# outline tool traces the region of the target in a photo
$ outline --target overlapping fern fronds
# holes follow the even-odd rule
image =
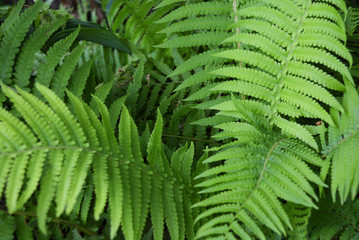
[[[28,91],[33,91],[33,83],[37,82],[49,87],[62,99],[65,95],[65,89],[68,88],[74,91],[77,96],[81,95],[86,84],[90,74],[91,62],[91,57],[84,62],[80,59],[87,46],[84,42],[78,43],[79,40],[87,37],[91,41],[109,46],[117,41],[122,44],[118,37],[110,33],[106,32],[107,30],[100,28],[97,29],[108,34],[102,39],[96,39],[95,35],[96,29],[90,24],[93,28],[88,27],[86,22],[76,21],[68,22],[70,15],[65,13],[53,11],[43,7],[43,3],[40,1],[21,12],[24,5],[24,1],[19,1],[10,11],[5,21],[0,27],[0,78],[4,83],[12,86],[16,85]],[[112,64],[107,64],[111,72],[99,80],[113,81]],[[94,90],[98,83],[94,82],[94,86],[88,86],[95,91],[88,91],[89,95],[93,93],[98,93]],[[0,92],[0,99],[4,100],[4,96]],[[78,70],[77,74],[73,74],[74,70]],[[62,29],[67,26],[70,29]],[[83,29],[80,26],[86,25]]]
[[[313,170],[315,165],[320,168],[324,167],[324,162],[312,148],[318,150],[312,126],[302,125],[297,119],[307,119],[306,123],[313,124],[319,121],[323,124],[327,123],[335,129],[336,125],[327,109],[331,108],[344,113],[344,109],[333,93],[344,92],[346,88],[344,83],[353,84],[353,80],[348,67],[352,66],[352,57],[345,46],[346,36],[344,21],[340,13],[347,10],[343,1],[331,1],[331,5],[324,1],[249,1],[233,14],[239,18],[232,26],[235,34],[224,40],[224,44],[232,44],[234,49],[211,53],[215,58],[226,59],[225,66],[210,71],[214,78],[220,76],[225,79],[213,84],[207,84],[198,95],[192,95],[188,100],[206,99],[209,91],[218,95],[217,99],[199,104],[197,108],[211,109],[219,111],[215,116],[195,122],[202,125],[213,125],[221,131],[212,137],[222,140],[231,139],[229,143],[213,150],[223,150],[204,161],[214,166],[199,176],[204,179],[198,186],[206,188],[201,192],[209,195],[206,199],[195,205],[207,208],[196,220],[203,220],[197,233],[198,238],[218,237],[228,239],[239,237],[243,239],[255,238],[266,239],[261,227],[263,225],[280,235],[288,233],[286,229],[292,229],[293,215],[290,221],[279,199],[312,208],[316,207],[312,199],[319,200],[309,181],[321,186],[326,185]],[[210,14],[213,9],[204,7],[197,11],[194,6],[186,12],[180,8],[167,16],[162,21],[186,17],[190,13]],[[192,59],[198,58],[198,63],[213,66],[213,62],[210,57],[199,54],[188,61],[188,70],[193,66],[198,67]],[[194,86],[202,78],[191,79],[187,78],[182,85]],[[159,46],[177,47],[175,38]],[[241,95],[242,101],[222,95],[226,93]],[[187,47],[193,46],[191,41],[177,41]],[[207,41],[203,39],[195,43],[199,45],[207,45]]]
[[[236,114],[241,121],[224,123],[215,126],[223,131],[214,136],[220,139],[225,138],[235,139],[220,151],[203,162],[205,163],[215,165],[197,177],[203,179],[197,187],[205,187],[200,193],[208,193],[208,197],[195,205],[207,208],[198,216],[197,221],[203,218],[208,219],[200,227],[197,233],[197,237],[218,237],[226,239],[233,239],[237,237],[244,239],[254,239],[252,238],[266,239],[261,226],[264,225],[279,235],[286,234],[288,228],[292,228],[288,215],[285,211],[280,200],[281,199],[304,206],[317,208],[312,199],[319,200],[310,182],[320,186],[325,186],[322,180],[312,171],[312,166],[323,167],[324,162],[317,153],[298,140],[287,138],[282,135],[279,130],[275,131],[269,131],[269,120],[246,109],[248,101],[232,99],[232,102],[226,102],[222,104],[223,108],[222,113],[230,116]]]
[[[30,26],[37,16],[42,6],[42,2],[40,1],[32,7],[23,12],[24,13],[19,14],[23,6],[25,1],[23,0],[18,2],[7,19],[1,26],[0,37],[1,37],[0,50],[0,79],[5,83],[11,83],[12,72],[12,68],[16,55],[19,51],[19,47],[26,35],[28,31]]]
[[[28,89],[33,87],[32,80],[51,87],[60,97],[64,96],[65,89],[69,84],[70,77],[77,64],[79,58],[84,51],[85,45],[83,44],[76,47],[71,51],[69,50],[78,34],[79,28],[67,37],[55,43],[46,53],[43,60],[44,61],[36,71],[36,76],[32,78],[35,59],[44,46],[47,39],[66,22],[68,16],[62,16],[61,18],[55,19],[50,23],[45,24],[29,33],[29,28],[42,9],[42,2],[38,1],[35,5],[31,6],[20,14],[19,9],[21,10],[25,1],[19,1],[10,13],[8,18],[0,27],[2,35],[0,46],[0,79],[6,84],[14,85],[15,84],[23,89]],[[76,88],[78,83],[72,83]],[[14,61],[15,57],[18,60]]]
[[[53,201],[56,205],[56,217],[73,211],[85,180],[91,171],[96,199],[93,210],[95,219],[99,219],[107,204],[111,222],[111,237],[116,236],[119,226],[127,239],[139,239],[142,235],[149,210],[150,210],[155,239],[162,239],[165,222],[172,239],[184,239],[185,235],[192,240],[194,231],[191,190],[192,186],[192,167],[194,146],[180,148],[169,162],[164,152],[161,139],[162,127],[162,118],[159,113],[156,124],[148,143],[146,164],[142,155],[137,129],[126,108],[122,112],[118,129],[119,133],[117,138],[111,124],[110,116],[107,108],[98,98],[94,97],[103,121],[99,121],[97,116],[89,106],[85,104],[69,91],[68,96],[73,106],[74,115],[55,93],[42,85],[36,84],[37,90],[41,93],[48,103],[43,102],[31,94],[17,88],[16,92],[3,84],[2,90],[13,103],[19,114],[25,121],[21,121],[5,109],[0,109],[0,133],[1,137],[0,148],[0,196],[5,188],[6,205],[10,214],[21,208],[28,202],[39,185],[37,215],[40,229],[46,233],[46,218]]]
[[[248,48],[224,51],[215,55],[219,57],[229,59],[242,63],[243,67],[233,66],[227,66],[212,72],[233,79],[219,84],[211,89],[214,93],[230,92],[243,94],[249,97],[248,101],[263,110],[263,115],[269,118],[272,124],[276,125],[285,132],[297,137],[317,149],[317,144],[308,130],[303,126],[291,120],[303,117],[322,120],[331,125],[334,124],[324,105],[343,111],[342,107],[331,92],[345,90],[342,78],[353,82],[348,68],[352,63],[352,58],[345,46],[346,37],[344,22],[338,10],[346,12],[345,4],[341,0],[333,1],[331,6],[324,1],[275,1],[267,0],[239,10],[237,14],[241,19],[232,26],[240,29],[240,33],[228,38],[224,42],[240,42]]]
[[[147,54],[152,53],[155,45],[162,43],[166,36],[163,34],[157,34],[158,31],[163,28],[163,24],[155,24],[155,22],[169,12],[174,7],[168,6],[161,9],[155,9],[158,4],[159,0],[147,1],[143,0],[137,1],[124,0],[118,1],[108,1],[103,1],[103,5],[108,17],[108,20],[113,31],[118,32],[133,44]]]
[[[86,43],[74,44],[80,33],[81,28],[57,42],[43,54],[39,52],[49,36],[66,21],[68,15],[30,31],[29,27],[43,10],[41,0],[22,12],[24,0],[20,0],[0,27],[0,54],[1,102],[5,103],[0,110],[0,197],[3,203],[0,213],[0,235],[25,239],[39,228],[42,232],[81,239],[83,233],[107,238],[146,239],[277,239],[284,237],[291,239],[353,239],[358,237],[357,202],[359,183],[358,161],[359,131],[359,94],[354,83],[358,76],[358,34],[356,9],[347,9],[343,0],[228,0],[224,1],[176,0],[139,0],[103,1],[109,23],[115,32],[125,36],[133,53],[130,57],[108,49],[88,47]],[[70,224],[60,230],[55,222],[62,218]],[[41,55],[39,68],[33,71],[34,62]],[[331,203],[339,198],[341,206]]]
[[[319,209],[317,210],[313,210],[310,219],[309,217],[308,234],[309,239],[318,240],[341,239],[358,239],[359,235],[359,214],[358,210],[359,206],[359,200],[357,199],[353,201],[348,201],[344,204],[340,204],[339,202],[333,204],[333,200],[330,196],[330,194],[328,191],[328,196],[320,200]]]
[[[188,57],[178,65],[174,71],[168,77],[178,76],[182,76],[183,82],[177,87],[175,91],[179,91],[183,89],[191,89],[186,94],[187,100],[198,100],[203,96],[207,96],[208,90],[216,76],[208,74],[210,71],[216,69],[227,60],[213,57],[213,53],[218,53],[221,47],[229,46],[226,44],[222,44],[223,40],[231,36],[228,26],[234,21],[230,15],[238,7],[232,8],[230,1],[214,1],[187,3],[181,6],[177,5],[182,1],[162,1],[159,7],[163,6],[172,5],[179,7],[158,21],[160,23],[166,23],[169,25],[159,32],[164,33],[168,35],[169,40],[157,46],[161,48],[177,48],[180,54],[185,55],[189,49],[200,49],[199,54]],[[204,87],[201,89],[202,83]]]

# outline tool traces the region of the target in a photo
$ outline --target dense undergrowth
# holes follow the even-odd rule
[[[13,6],[1,6],[0,11],[0,103],[0,239],[282,239],[359,239],[358,192],[359,178],[359,11],[354,1],[334,0],[140,0],[101,1],[104,18],[101,26],[96,24],[96,14],[81,10],[75,19],[63,9],[53,10],[40,0],[30,6],[20,0]]]

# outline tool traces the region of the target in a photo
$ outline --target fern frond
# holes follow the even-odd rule
[[[308,231],[310,240],[311,239],[317,240],[322,239],[353,239],[357,238],[359,233],[358,228],[358,213],[357,209],[359,205],[358,200],[352,201],[348,201],[343,205],[339,203],[333,203],[333,199],[330,197],[330,193],[328,191],[328,197],[321,199],[319,203],[319,210],[312,210],[311,217],[309,218]],[[323,221],[324,218],[327,221]]]
[[[53,76],[53,71],[60,61],[60,60],[68,50],[76,38],[79,32],[80,28],[76,28],[78,29],[72,33],[67,37],[57,42],[47,51],[46,56],[46,64],[41,65],[36,76],[35,81],[41,84],[49,87]]]
[[[359,12],[358,8],[355,8],[349,7],[348,11],[348,15],[345,22],[346,28],[346,30],[349,35],[353,35],[354,32],[359,25]]]
[[[71,92],[77,97],[79,97],[83,95],[83,92],[85,88],[87,78],[89,77],[91,66],[92,65],[91,62],[86,62],[80,66],[74,74],[71,79],[68,87]]]
[[[174,23],[165,28],[158,32],[163,33],[184,32],[194,30],[218,30],[223,31],[227,30],[227,26],[231,23],[227,17],[214,17],[208,16],[210,17],[200,17],[193,19],[186,19],[180,22]]]
[[[206,219],[197,232],[197,237],[215,237],[229,239],[230,232],[236,237],[254,238],[254,236],[265,239],[261,227],[252,223],[257,222],[267,227],[277,234],[283,234],[287,232],[286,228],[292,228],[289,218],[282,206],[279,199],[309,207],[317,208],[311,199],[318,200],[315,192],[310,183],[310,181],[320,186],[325,186],[320,177],[315,174],[308,164],[312,164],[324,167],[324,162],[316,153],[298,140],[283,138],[280,133],[269,129],[260,117],[243,107],[249,100],[232,100],[234,106],[230,107],[224,102],[218,105],[219,115],[227,111],[239,112],[239,118],[250,122],[227,122],[214,126],[224,130],[216,136],[223,138],[237,138],[238,140],[224,147],[219,152],[205,160],[204,163],[216,165],[196,177],[203,180],[196,186],[204,188],[200,193],[210,195],[195,205],[197,207],[205,207],[204,213],[200,214],[196,221]],[[285,130],[292,131],[292,126]]]
[[[162,24],[156,24],[155,22],[169,12],[174,7],[170,4],[159,8],[154,8],[158,5],[158,1],[146,1],[142,0],[137,2],[127,1],[115,2],[111,1],[108,6],[109,10],[108,18],[114,32],[119,31],[128,40],[133,44],[138,47],[146,53],[154,52],[153,46],[161,43],[165,38],[165,34],[157,34],[157,32],[165,26]]]
[[[290,218],[293,228],[289,233],[290,240],[291,239],[296,239],[301,240],[299,239],[306,240],[308,236],[307,227],[311,213],[311,208],[301,206],[296,204],[288,203],[285,206],[287,212]]]
[[[190,4],[179,8],[174,11],[173,11],[158,21],[157,20],[158,23],[169,22],[175,20],[192,16],[201,15],[227,15],[231,13],[231,7],[228,3],[224,2],[215,1],[213,2],[206,2],[194,4]]]
[[[211,58],[212,55],[220,51],[218,50],[211,50],[197,55],[184,62],[173,71],[169,76],[173,76],[177,75],[182,74],[191,70],[199,67],[206,66],[214,64],[218,61],[220,61],[224,62],[220,59],[215,58]]]
[[[343,99],[343,105],[346,113],[338,114],[340,113],[332,109],[332,116],[336,121],[339,128],[329,127],[328,132],[328,145],[325,151],[328,157],[328,161],[331,161],[331,183],[332,197],[335,202],[336,198],[336,192],[338,192],[341,203],[344,203],[351,193],[353,200],[357,194],[359,185],[358,171],[357,167],[353,167],[358,160],[359,153],[358,152],[357,146],[359,139],[359,112],[357,108],[359,101],[359,97],[357,92],[351,84],[347,84],[347,90]]]
[[[216,46],[223,42],[223,40],[231,36],[227,33],[223,32],[207,32],[209,33],[204,32],[206,33],[201,33],[195,34],[191,36],[185,36],[172,39],[165,42],[157,46],[157,47],[166,48],[179,48],[186,47],[203,46],[201,45],[210,46]]]
[[[18,17],[20,14],[22,9],[25,2],[24,0],[21,0],[17,2],[17,3],[10,11],[8,16],[2,24],[0,28],[0,39],[2,38],[4,34],[14,23],[18,18]]]
[[[137,239],[142,236],[149,212],[151,215],[152,223],[155,228],[155,239],[162,239],[165,225],[174,239],[184,239],[187,234],[192,240],[194,235],[192,205],[191,198],[186,191],[193,191],[192,178],[192,164],[194,156],[194,145],[186,149],[179,169],[170,165],[165,154],[161,139],[163,123],[162,117],[159,113],[157,123],[148,143],[148,166],[142,157],[137,128],[127,109],[123,108],[119,125],[119,137],[117,138],[111,123],[111,118],[107,108],[98,97],[93,96],[100,112],[102,123],[91,108],[69,91],[67,93],[74,109],[75,117],[55,93],[44,86],[36,84],[37,89],[48,103],[47,105],[33,95],[18,88],[14,91],[5,85],[2,86],[4,92],[14,104],[24,122],[15,117],[4,109],[0,109],[0,140],[1,174],[0,183],[1,191],[6,184],[5,197],[9,211],[14,212],[25,205],[39,185],[40,187],[37,212],[39,227],[43,233],[47,233],[46,222],[53,200],[56,204],[56,215],[78,211],[81,203],[81,220],[86,223],[93,189],[82,190],[86,180],[93,177],[94,189],[96,197],[94,205],[94,216],[97,220],[108,202],[111,227],[110,234],[111,238],[117,236],[119,226],[128,239]],[[157,200],[150,203],[151,199]]]
[[[137,100],[139,96],[139,94],[138,92],[141,87],[141,85],[144,73],[145,61],[144,59],[141,59],[139,65],[136,70],[134,74],[134,79],[133,83],[130,84],[127,90],[128,97],[127,100],[129,106],[134,105]]]
[[[228,60],[224,59],[214,58],[213,54],[219,52],[219,46],[228,47],[229,43],[223,43],[223,40],[231,35],[228,30],[228,26],[231,24],[232,20],[229,16],[232,10],[231,4],[227,1],[211,1],[213,2],[195,3],[188,3],[171,12],[158,21],[160,23],[172,22],[168,26],[161,31],[169,35],[169,39],[157,46],[161,48],[178,48],[181,52],[183,48],[199,47],[204,50],[198,55],[194,55],[177,65],[177,68],[168,77],[178,76],[184,79],[183,83],[178,86],[175,91],[185,93],[187,89],[191,89],[189,96],[186,100],[191,101],[198,99],[203,95],[204,91],[197,92],[203,83],[207,85],[211,84],[216,77],[209,74],[210,71],[216,69]]]
[[[170,5],[175,3],[184,2],[186,1],[184,0],[165,0],[161,2],[155,7],[157,8],[166,7],[164,6]]]
[[[0,79],[6,84],[11,83],[12,72],[12,68],[14,64],[15,57],[19,50],[19,46],[25,37],[31,23],[34,21],[42,7],[42,2],[40,1],[35,4],[35,5],[28,9],[18,16],[14,15],[14,19],[11,26],[2,26],[4,29],[4,35],[1,40],[0,45]],[[19,5],[12,10],[16,12],[20,6],[21,9],[22,5],[18,4]]]
[[[259,5],[254,5],[239,9],[238,14],[241,18],[233,27],[241,27],[239,33],[225,40],[225,42],[239,42],[248,46],[248,50],[240,49],[223,51],[214,56],[237,61],[246,65],[241,67],[228,67],[219,69],[213,72],[222,76],[234,78],[241,81],[232,80],[220,83],[210,90],[216,93],[220,92],[235,92],[250,96],[250,101],[257,99],[270,106],[270,113],[269,118],[272,124],[276,125],[284,131],[301,139],[317,149],[317,145],[310,133],[297,123],[288,121],[284,115],[297,118],[306,117],[324,120],[332,126],[334,123],[325,108],[320,105],[319,101],[339,110],[344,111],[333,95],[327,90],[332,89],[343,91],[343,83],[330,76],[334,72],[341,75],[343,79],[353,82],[348,66],[352,65],[352,58],[342,41],[347,40],[343,27],[343,20],[337,10],[331,6],[323,2],[294,3],[289,1],[279,2],[268,0]],[[335,6],[343,10],[342,1],[329,1]],[[274,23],[274,31],[264,28]],[[347,61],[347,66],[342,62],[341,57]],[[328,13],[318,14],[319,9]]]
[[[76,113],[78,117],[80,124],[84,130],[84,134],[89,141],[89,143],[92,148],[100,150],[101,149],[107,150],[108,146],[108,142],[105,136],[105,132],[95,114],[91,109],[78,99],[70,92],[67,93],[74,107]],[[99,219],[99,215],[103,210],[107,201],[108,187],[108,180],[107,163],[108,155],[95,154],[93,164],[94,182],[95,188],[96,200],[94,208],[94,216],[96,220]],[[97,140],[101,138],[101,141]]]
[[[29,86],[29,80],[32,69],[33,63],[35,59],[35,53],[41,49],[46,41],[51,35],[54,32],[63,24],[65,23],[66,19],[64,18],[62,19],[58,19],[53,22],[42,27],[34,32],[24,44],[18,56],[18,60],[17,60],[14,73],[14,81],[16,85],[22,88]]]
[[[81,221],[85,224],[86,224],[91,203],[92,199],[93,191],[93,186],[88,186],[85,191],[84,193],[84,197],[81,206]]]
[[[65,92],[66,87],[68,84],[71,74],[74,70],[80,57],[85,49],[85,44],[80,44],[82,45],[77,46],[72,52],[63,59],[63,63],[58,68],[53,77],[53,81],[51,85],[51,89],[62,99],[64,98]]]
[[[198,232],[198,237],[205,233],[212,236],[225,236],[230,231],[237,232],[240,237],[239,232],[244,231],[239,222],[245,223],[246,227],[250,227],[248,221],[242,221],[250,215],[253,222],[259,220],[259,221],[277,233],[285,232],[284,225],[291,227],[287,216],[279,203],[278,198],[282,198],[300,204],[310,207],[315,207],[311,200],[305,195],[308,194],[315,198],[315,194],[308,184],[309,177],[314,174],[316,183],[324,184],[308,167],[298,167],[297,163],[306,166],[305,161],[300,155],[293,155],[285,150],[287,147],[282,144],[288,144],[286,139],[280,139],[268,145],[252,145],[246,148],[233,147],[218,153],[207,160],[209,161],[225,159],[227,161],[222,165],[208,170],[197,177],[208,178],[198,185],[205,188],[205,192],[211,192],[216,193],[194,206],[206,206],[207,210],[202,213],[197,219],[212,216],[213,220],[208,221],[205,225],[202,225]],[[257,231],[253,231],[258,238],[262,235]],[[215,230],[213,230],[220,226],[224,228]],[[261,139],[256,136],[251,139]],[[270,140],[263,140],[267,143]],[[214,214],[219,214],[217,218]],[[234,214],[225,214],[231,212]]]

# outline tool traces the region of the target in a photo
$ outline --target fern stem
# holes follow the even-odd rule
[[[238,209],[237,212],[236,216],[234,216],[234,219],[238,219],[238,215],[243,207],[244,207],[246,203],[251,197],[255,191],[256,191],[260,184],[263,178],[264,173],[268,164],[270,157],[276,147],[282,142],[286,140],[286,138],[284,138],[278,141],[274,144],[273,145],[268,152],[266,158],[264,162],[263,168],[261,172],[256,185],[241,205]],[[237,221],[233,221],[230,226],[229,229],[233,228],[232,227],[232,224],[236,222]]]
[[[201,141],[209,143],[213,143],[213,141],[209,140],[207,140],[199,138],[195,138],[182,136],[176,135],[162,134],[163,137],[168,137],[177,138],[196,141]]]
[[[280,74],[279,81],[277,85],[278,86],[273,95],[275,100],[274,101],[271,105],[271,109],[269,119],[272,120],[274,119],[275,115],[274,113],[273,115],[274,110],[278,111],[277,110],[278,101],[277,98],[283,88],[282,86],[283,84],[283,79],[285,74],[282,74],[285,72],[288,65],[289,60],[292,56],[293,52],[298,40],[300,32],[302,28],[304,21],[307,16],[307,13],[310,5],[310,1],[307,1],[306,9],[305,10],[300,21],[300,24],[295,33],[295,37],[292,43],[288,54],[286,58],[285,57],[285,62],[281,72]]]
[[[71,149],[83,151],[93,152],[97,152],[98,154],[105,155],[110,158],[114,158],[120,161],[126,162],[127,165],[137,167],[143,171],[153,172],[153,175],[155,175],[161,178],[165,181],[166,181],[170,182],[171,180],[167,174],[163,172],[156,168],[152,168],[148,165],[144,164],[140,164],[136,162],[132,162],[128,163],[122,159],[115,155],[114,155],[110,152],[102,151],[98,151],[98,149],[94,149],[77,146],[44,146],[42,147],[34,147],[30,149],[26,149],[24,150],[1,153],[0,154],[0,158],[3,156],[10,156],[16,153],[16,154],[32,152],[37,150],[52,149]],[[162,136],[174,137],[179,138],[191,140],[203,141],[211,143],[213,143],[213,141],[196,138],[192,138],[181,136],[170,135],[162,134]],[[180,182],[175,181],[172,185],[179,186],[179,187],[184,185]]]
[[[51,222],[69,226],[73,227],[82,232],[90,236],[99,236],[97,233],[90,230],[83,226],[66,220],[57,218],[48,217]],[[36,218],[39,217],[35,214],[37,213],[22,211],[17,211],[12,214],[14,215],[20,215],[28,217],[32,217]],[[6,211],[2,210],[0,210],[7,213],[8,214]],[[107,239],[106,237],[105,239]]]
[[[322,154],[327,156],[342,144],[348,140],[349,138],[353,137],[358,134],[359,134],[359,130],[357,130],[357,131],[353,133],[346,136],[343,136],[343,138],[335,144],[333,145],[331,145],[331,147],[325,151],[324,150]]]
[[[259,186],[260,182],[262,179],[267,165],[271,155],[275,148],[282,142],[286,140],[286,138],[284,138],[278,141],[273,145],[269,151],[265,160],[264,166],[260,174],[260,176],[257,183],[256,188]]]
[[[233,0],[233,4],[234,18],[234,22],[237,23],[238,21],[238,15],[236,14],[238,10],[237,9],[237,5],[236,0]],[[237,48],[240,49],[241,49],[241,42],[237,42]],[[240,29],[238,28],[236,28],[236,34],[237,36],[240,32]],[[242,61],[240,61],[240,68],[242,65]]]
[[[233,4],[234,18],[234,22],[237,23],[238,21],[238,15],[236,14],[238,10],[237,7],[237,0],[233,0]],[[237,49],[240,50],[241,48],[241,42],[237,42]],[[237,36],[240,32],[240,29],[238,28],[236,28],[236,34]],[[244,100],[245,100],[245,95],[243,94],[241,94],[241,99]],[[242,61],[239,62],[239,66],[241,69],[242,65]]]

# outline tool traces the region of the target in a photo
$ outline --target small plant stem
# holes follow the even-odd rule
[[[200,138],[196,138],[181,136],[176,135],[162,134],[163,137],[179,138],[181,139],[190,140],[197,141],[201,141],[209,143],[213,143],[213,141],[209,140],[202,139]]]
[[[85,227],[75,223],[62,219],[55,218],[49,217],[50,221],[56,223],[73,227],[82,232],[90,236],[99,236],[98,234],[86,228]],[[17,211],[12,214],[16,215],[20,215],[28,217],[32,217],[37,218],[37,217],[36,213],[23,211]]]
[[[237,9],[237,3],[236,1],[238,0],[233,0],[233,4],[234,18],[234,22],[237,23],[238,21],[238,15],[236,14],[238,10]],[[241,48],[241,42],[237,42],[237,49],[240,50]],[[236,35],[239,35],[240,31],[240,30],[237,26],[236,31]],[[242,94],[241,95],[242,100],[245,100],[245,96],[246,95]],[[239,66],[241,69],[242,65],[242,61],[239,62]]]

